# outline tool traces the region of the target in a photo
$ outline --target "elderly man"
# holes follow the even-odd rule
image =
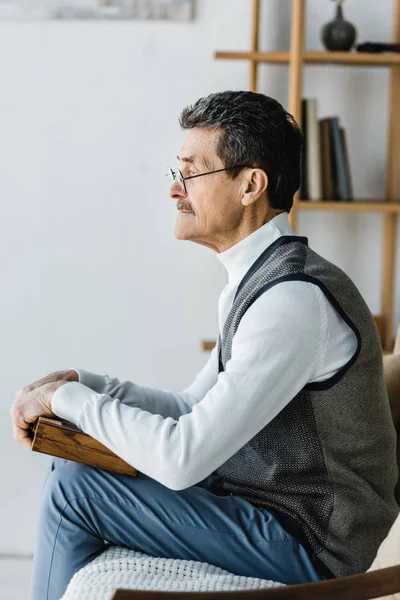
[[[44,487],[33,572],[31,600],[59,599],[73,574],[103,550],[106,542],[127,546],[150,555],[204,561],[240,575],[259,577],[294,584],[366,571],[399,511],[393,495],[396,481],[395,436],[383,379],[381,345],[373,319],[357,288],[342,271],[310,249],[306,238],[295,235],[287,220],[299,182],[302,135],[294,120],[277,101],[261,94],[239,91],[213,94],[182,110],[180,125],[189,132],[178,156],[182,169],[169,169],[172,180],[170,195],[179,208],[174,236],[212,248],[228,272],[229,280],[219,299],[219,343],[192,385],[181,393],[156,390],[78,369],[57,372],[19,391],[12,407],[15,439],[30,446],[27,428],[40,414],[68,419],[134,466],[142,475],[135,479],[55,458]]]

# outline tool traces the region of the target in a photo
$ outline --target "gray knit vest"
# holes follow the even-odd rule
[[[318,286],[340,315],[356,334],[358,345],[354,356],[337,374],[322,382],[307,384],[272,421],[267,424],[244,446],[214,472],[218,477],[218,493],[236,495],[253,504],[270,510],[286,530],[308,549],[318,565],[328,569],[328,576],[344,576],[367,570],[372,562],[378,547],[390,528],[399,510],[394,497],[394,490],[397,478],[396,451],[396,437],[383,378],[382,353],[380,341],[372,316],[357,288],[345,273],[310,249],[306,238],[284,235],[265,250],[242,279],[218,341],[221,373],[231,357],[232,341],[242,317],[255,300],[274,286],[286,281],[301,280]],[[265,402],[268,402],[268,389],[265,389]]]

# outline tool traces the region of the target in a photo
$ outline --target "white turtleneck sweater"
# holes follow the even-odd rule
[[[190,386],[180,393],[143,387],[133,383],[76,369],[80,382],[67,382],[55,392],[52,399],[52,410],[58,416],[74,423],[85,432],[98,440],[138,470],[174,490],[184,489],[204,479],[240,449],[283,409],[307,383],[327,379],[349,360],[356,349],[356,336],[337,313],[318,286],[305,281],[289,281],[278,284],[257,299],[243,316],[233,340],[231,357],[226,366],[226,371],[218,374],[218,359],[215,347],[206,364]],[[221,332],[240,280],[264,250],[282,235],[293,235],[285,211],[229,249],[216,255],[228,272],[229,280],[219,299],[219,328]]]

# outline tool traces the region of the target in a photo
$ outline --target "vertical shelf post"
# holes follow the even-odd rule
[[[383,349],[391,352],[393,345],[394,306],[395,302],[396,249],[397,225],[397,213],[388,213],[383,216],[382,265],[381,292],[381,307],[383,318]],[[399,174],[400,152],[400,120],[397,113],[400,105],[400,66],[391,66],[390,80],[389,101],[388,132],[386,167],[386,180],[385,191],[387,200],[392,202],[399,201]],[[400,0],[393,0],[393,27],[392,40],[395,44],[400,42]]]
[[[259,34],[260,22],[261,0],[253,0],[252,17],[252,28],[251,47],[251,51],[256,53],[259,49]],[[257,91],[258,79],[258,69],[259,65],[257,61],[251,58],[250,67],[250,83],[249,87],[250,91],[255,92]]]
[[[303,81],[304,47],[305,27],[306,0],[292,0],[291,38],[290,47],[289,74],[289,87],[288,110],[293,116],[300,126],[301,121],[301,104]],[[292,229],[296,230],[297,224],[297,213],[296,202],[298,194],[297,192],[293,207],[289,215],[289,219]]]

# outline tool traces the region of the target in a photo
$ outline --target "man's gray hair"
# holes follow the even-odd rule
[[[181,127],[186,130],[194,128],[215,129],[222,131],[216,153],[226,167],[233,167],[227,171],[233,180],[241,170],[235,166],[246,165],[263,169],[268,174],[268,186],[267,190],[268,200],[271,207],[289,212],[293,203],[293,197],[300,184],[300,166],[303,137],[300,129],[292,115],[285,110],[281,104],[269,96],[248,91],[224,91],[201,98],[192,105],[183,109],[179,119]]]

